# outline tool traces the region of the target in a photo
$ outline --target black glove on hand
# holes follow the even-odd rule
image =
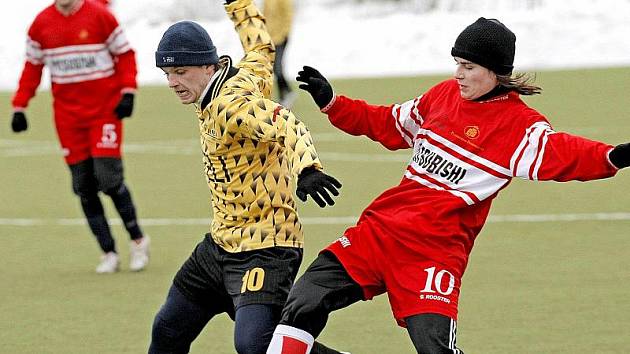
[[[303,70],[299,71],[296,80],[304,83],[299,85],[299,88],[309,92],[320,109],[324,108],[328,104],[330,103],[333,98],[333,90],[327,79],[317,70],[308,66],[304,66]]]
[[[122,119],[131,116],[133,110],[134,102],[134,94],[130,93],[125,93],[116,107],[114,111],[118,118],[118,119]]]
[[[624,168],[630,166],[630,143],[625,143],[627,144],[622,144],[618,145],[610,152],[609,157],[610,161],[619,169]]]
[[[308,167],[301,172],[298,178],[297,185],[296,194],[299,199],[306,202],[308,194],[322,208],[326,206],[326,202],[329,205],[334,205],[334,200],[330,197],[329,192],[333,195],[336,196],[340,193],[336,190],[341,187],[341,183],[333,177],[329,176],[313,167]]]
[[[12,120],[11,125],[13,132],[18,133],[22,131],[26,131],[28,127],[28,125],[26,117],[24,113],[22,112],[15,112],[14,111]]]

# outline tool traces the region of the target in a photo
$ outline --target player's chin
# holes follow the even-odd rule
[[[194,96],[188,92],[184,93],[186,94],[177,94],[178,98],[179,98],[181,103],[183,104],[187,104],[194,103],[196,100]]]
[[[180,97],[180,100],[182,104],[190,104],[195,102],[195,100],[191,98],[184,98]]]

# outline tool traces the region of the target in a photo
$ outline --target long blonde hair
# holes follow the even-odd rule
[[[527,73],[518,73],[513,75],[512,74],[506,75],[497,75],[497,79],[500,85],[512,91],[516,91],[518,93],[522,95],[527,95],[542,94],[542,88],[538,86],[532,84],[535,80],[535,75]]]

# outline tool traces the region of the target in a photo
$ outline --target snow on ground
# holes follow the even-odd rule
[[[449,50],[460,31],[481,16],[499,19],[517,34],[517,45],[515,65],[517,71],[630,65],[630,25],[630,0],[518,0],[436,1],[437,7],[431,11],[422,11],[427,1],[417,0],[395,1],[295,0],[296,12],[285,64],[287,74],[294,76],[302,65],[313,65],[329,77],[393,76],[433,73],[450,73],[454,66]],[[162,72],[154,67],[154,52],[164,30],[175,21],[192,17],[207,29],[220,53],[240,58],[242,53],[238,39],[219,1],[167,0],[114,0],[112,9],[119,19],[137,53],[140,84],[162,84],[164,80]],[[0,66],[0,89],[14,90],[23,64],[26,31],[35,15],[52,0],[24,0],[19,6],[0,13],[0,29],[4,34],[0,46],[0,53],[4,59],[4,65]],[[194,6],[198,7],[195,16],[189,16]],[[532,10],[526,3],[538,3]],[[44,87],[49,84],[46,77]]]

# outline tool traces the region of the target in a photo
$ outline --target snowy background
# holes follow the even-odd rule
[[[290,42],[287,50],[285,66],[286,73],[292,78],[303,64],[313,65],[329,77],[397,76],[432,73],[449,73],[455,68],[449,50],[460,31],[481,16],[498,18],[517,34],[517,45],[515,65],[517,71],[530,71],[550,69],[622,66],[630,66],[630,0],[326,0],[295,0],[295,13]],[[140,84],[164,84],[161,70],[154,68],[154,52],[164,30],[175,21],[189,18],[198,21],[207,29],[220,53],[240,58],[242,53],[238,39],[221,5],[222,0],[113,0],[111,8],[118,18],[137,53]],[[0,46],[3,63],[0,67],[0,89],[14,90],[23,65],[26,31],[36,14],[53,0],[23,0],[12,5],[10,11],[0,12],[0,28],[3,34]],[[49,79],[45,77],[43,86],[47,88]],[[256,0],[257,4],[262,5],[262,0]]]

